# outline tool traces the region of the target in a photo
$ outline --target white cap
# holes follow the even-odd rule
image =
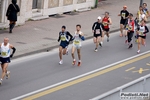
[[[102,18],[99,16],[97,19],[101,20]]]

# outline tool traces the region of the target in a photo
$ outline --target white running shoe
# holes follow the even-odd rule
[[[59,63],[61,66],[63,63],[62,59]]]
[[[138,50],[137,52],[139,55],[140,51],[140,50]]]
[[[99,51],[97,50],[99,49],[95,48],[95,52]]]
[[[7,71],[6,75],[6,79],[8,79],[10,76],[10,71]]]

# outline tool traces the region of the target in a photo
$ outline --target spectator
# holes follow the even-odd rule
[[[17,14],[20,10],[19,6],[17,4],[17,0],[12,0],[12,2],[9,6],[7,10],[7,11],[6,15],[8,20],[9,20],[10,24],[9,22],[9,33],[12,33],[12,31],[16,23],[17,19]]]

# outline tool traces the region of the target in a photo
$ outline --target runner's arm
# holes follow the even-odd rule
[[[92,27],[92,30],[94,34],[94,32],[96,23],[94,23]]]
[[[71,36],[70,37],[69,42],[73,40],[73,36],[70,34],[71,33],[67,31],[67,35]]]
[[[145,30],[144,34],[148,33],[149,31],[148,27],[146,26],[145,25]]]
[[[109,22],[109,23],[107,24],[112,25],[112,21],[110,17],[109,20],[108,18]]]
[[[16,48],[12,45],[10,45],[10,48],[13,50],[11,55],[10,56],[10,57],[14,57],[13,56],[16,51]]]
[[[59,42],[60,40],[60,34],[59,32],[59,36],[57,41]]]

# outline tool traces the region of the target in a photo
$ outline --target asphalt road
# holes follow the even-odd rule
[[[10,72],[11,70],[11,75],[10,79],[4,81],[0,89],[0,100],[9,100],[17,97],[24,96],[24,95],[44,88],[78,76],[84,74],[111,64],[128,58],[137,55],[136,50],[137,52],[137,44],[135,43],[133,49],[128,49],[128,45],[124,43],[124,38],[120,38],[118,32],[111,34],[110,42],[108,43],[104,40],[104,46],[98,49],[98,52],[94,52],[94,48],[95,48],[91,39],[83,42],[82,53],[82,63],[81,67],[72,66],[72,62],[71,55],[63,56],[64,62],[63,66],[58,64],[59,60],[58,55],[58,49],[55,49],[49,52],[45,52],[38,54],[20,58],[13,60],[9,67]],[[138,60],[134,62],[130,63],[119,68],[114,69],[112,68],[108,71],[102,70],[102,72],[105,71],[105,73],[96,76],[91,78],[89,77],[85,77],[81,80],[75,80],[71,83],[57,86],[51,90],[45,90],[41,92],[37,95],[33,94],[32,96],[39,100],[88,100],[110,90],[125,84],[138,78],[150,73],[150,70],[145,71],[141,74],[132,71],[137,71],[141,68],[146,69],[150,69],[150,66],[147,66],[146,63],[149,63],[150,56],[146,57],[146,58]],[[141,53],[145,52],[150,50],[150,43],[149,38],[150,40],[150,33],[147,36],[147,46],[141,49]],[[19,100],[24,98],[24,100],[32,100],[31,97],[27,98],[27,94],[25,97],[17,99]],[[133,70],[125,71],[133,67],[135,67]],[[126,64],[123,61],[122,64]]]

